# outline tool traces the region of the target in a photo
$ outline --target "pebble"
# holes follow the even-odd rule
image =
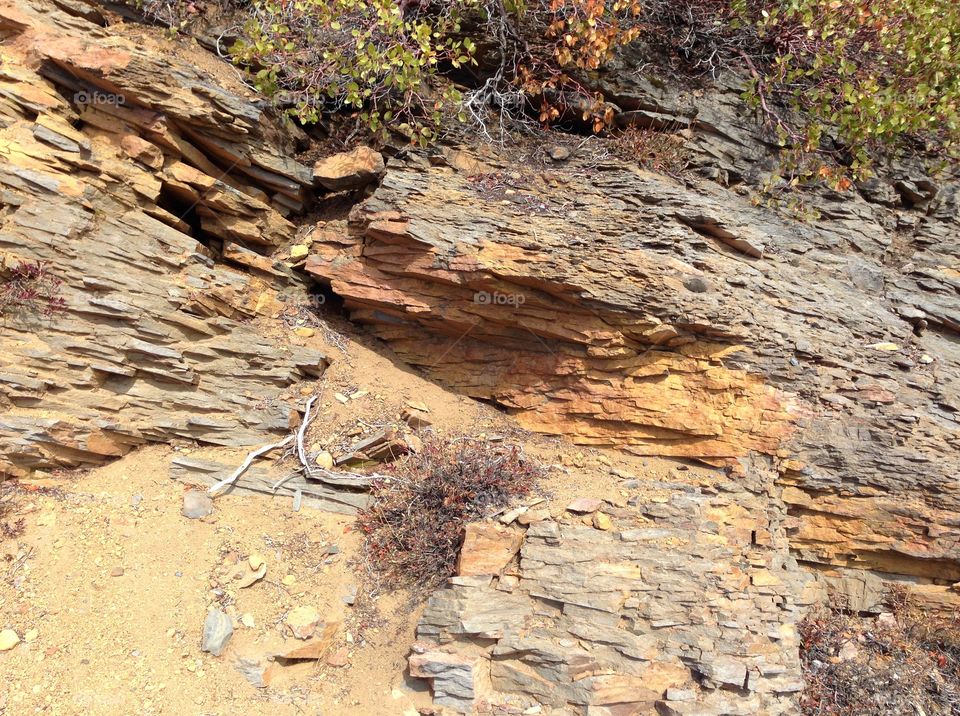
[[[285,622],[295,637],[299,639],[309,639],[313,634],[317,626],[321,620],[321,616],[316,608],[309,606],[303,606],[292,609],[287,615]]]
[[[110,576],[115,577],[119,577],[124,575],[124,569],[118,566],[113,568],[110,572]]]
[[[601,500],[593,498],[577,498],[567,505],[566,509],[571,512],[580,513],[589,513],[598,510],[602,504]]]
[[[611,518],[603,512],[598,512],[593,515],[593,526],[600,530],[607,531],[613,528],[613,524]]]
[[[6,651],[12,649],[20,642],[20,638],[14,630],[10,629],[5,629],[0,632],[0,651]]]
[[[34,628],[25,632],[24,637],[24,641],[29,643],[34,641],[38,638],[39,634],[38,629]]]
[[[322,451],[317,456],[315,462],[320,469],[331,470],[334,466],[334,460],[332,455],[327,451]]]
[[[351,585],[346,593],[341,598],[346,605],[351,606],[355,604],[357,593],[357,589],[356,585]]]
[[[208,612],[203,628],[201,650],[210,653],[215,657],[220,655],[233,634],[233,625],[229,616],[219,609],[211,608]]]
[[[212,514],[213,510],[213,501],[209,494],[205,491],[195,490],[190,490],[184,494],[182,512],[183,516],[192,519],[198,519]]]
[[[262,555],[257,554],[253,554],[249,556],[248,561],[250,568],[255,571],[259,569],[261,565],[265,564],[265,560]]]

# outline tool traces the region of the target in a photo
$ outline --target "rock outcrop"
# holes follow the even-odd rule
[[[293,226],[283,215],[301,207],[312,190],[311,170],[287,158],[295,139],[248,100],[224,89],[185,61],[156,52],[90,21],[80,10],[96,11],[83,3],[65,5],[19,0],[0,3],[0,30],[5,38],[0,76],[0,267],[42,260],[59,280],[65,311],[49,317],[13,306],[4,313],[0,342],[0,473],[21,474],[34,469],[94,464],[122,454],[137,444],[180,437],[221,445],[256,445],[272,434],[287,431],[295,417],[282,392],[297,381],[319,377],[326,365],[324,355],[260,336],[247,320],[307,296],[301,280],[260,253],[292,238]]]
[[[521,713],[541,705],[554,714],[792,714],[794,695],[802,688],[796,627],[804,605],[816,596],[809,577],[789,554],[783,514],[770,512],[762,483],[772,480],[772,472],[757,464],[735,480],[720,478],[714,485],[648,484],[624,506],[602,505],[614,529],[601,531],[574,515],[534,522],[525,530],[518,563],[498,573],[458,577],[431,598],[418,626],[418,641],[410,658],[410,674],[432,680],[435,703],[463,712]],[[496,562],[501,549],[491,544],[490,561]]]
[[[348,224],[317,227],[306,269],[342,296],[354,320],[366,324],[404,359],[460,392],[509,407],[525,427],[592,445],[611,445],[642,455],[686,457],[723,465],[754,451],[776,457],[793,523],[791,538],[796,552],[807,562],[902,575],[943,588],[960,577],[958,409],[960,405],[960,290],[957,188],[944,183],[924,206],[899,199],[895,186],[870,185],[857,194],[808,195],[822,216],[808,225],[753,205],[745,194],[711,183],[686,185],[624,164],[584,154],[560,165],[446,149],[431,156],[394,160],[374,196],[355,209]]]

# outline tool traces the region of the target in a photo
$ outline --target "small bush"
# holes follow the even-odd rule
[[[36,316],[48,317],[65,310],[66,304],[60,293],[63,281],[51,273],[48,262],[38,261],[22,261],[5,271],[5,275],[0,275],[0,314],[15,314],[21,317]]]
[[[433,589],[453,575],[466,523],[486,516],[504,507],[514,498],[528,493],[542,473],[540,467],[524,458],[518,447],[495,445],[483,440],[461,438],[448,443],[432,435],[423,440],[423,450],[390,466],[388,476],[373,485],[373,505],[359,515],[359,526],[366,537],[366,551],[372,567],[380,576],[391,580],[393,587],[413,586]]]
[[[806,687],[801,699],[802,712],[807,716],[896,716],[915,713],[930,716],[955,716],[960,710],[960,621],[956,615],[952,619],[940,618],[926,613],[911,603],[904,590],[894,590],[889,601],[893,619],[884,620],[862,617],[845,610],[821,609],[810,614],[800,625],[801,651]],[[845,647],[850,653],[841,655]]]
[[[960,154],[960,80],[955,69],[960,61],[960,5],[954,0],[862,0],[843,2],[835,0],[648,0],[644,39],[667,51],[689,69],[715,76],[730,69],[746,72],[752,84],[744,97],[773,129],[782,146],[792,151],[791,164],[802,164],[806,155],[820,153],[863,176],[877,157],[912,146],[956,159]],[[839,188],[850,183],[842,174],[827,178]]]

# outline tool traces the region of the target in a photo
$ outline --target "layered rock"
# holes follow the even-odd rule
[[[89,21],[78,2],[73,15],[47,2],[0,2],[0,27],[5,37],[0,85],[0,258],[6,271],[28,262],[45,261],[50,274],[61,280],[65,310],[49,316],[23,305],[6,307],[0,345],[0,473],[21,474],[34,469],[92,464],[122,454],[138,443],[182,437],[222,445],[254,445],[289,428],[295,417],[281,394],[295,382],[320,376],[326,365],[323,355],[258,335],[247,319],[282,309],[281,299],[307,295],[298,278],[260,253],[289,239],[293,226],[283,215],[302,206],[313,180],[308,169],[287,158],[294,140],[251,102],[220,87],[187,62],[146,49]]]
[[[796,693],[802,688],[796,627],[804,605],[816,594],[790,555],[781,513],[770,512],[763,492],[753,493],[763,473],[750,473],[736,482],[722,479],[715,485],[649,484],[624,507],[603,506],[614,528],[599,530],[568,514],[564,519],[534,522],[525,532],[517,565],[498,574],[456,577],[431,599],[418,626],[419,641],[410,658],[411,675],[432,679],[436,703],[461,711],[518,713],[539,706],[554,714],[791,714]]]
[[[863,186],[861,194],[810,194],[822,216],[808,225],[753,205],[746,194],[712,184],[685,184],[586,153],[563,164],[535,165],[536,159],[448,150],[394,161],[373,197],[354,210],[348,225],[317,226],[305,268],[342,296],[354,319],[368,325],[402,357],[458,391],[511,408],[522,425],[546,433],[567,435],[581,444],[616,446],[638,454],[687,457],[723,464],[754,451],[776,457],[795,524],[792,543],[805,560],[826,565],[863,567],[945,586],[956,579],[960,548],[957,409],[960,405],[957,187],[943,183],[920,205],[896,188],[906,180]]]

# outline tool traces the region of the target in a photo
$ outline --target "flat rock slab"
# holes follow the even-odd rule
[[[369,496],[364,490],[350,487],[355,484],[369,485],[354,475],[344,476],[344,486],[333,486],[314,481],[309,481],[298,475],[284,481],[282,485],[274,489],[277,482],[290,475],[286,472],[258,465],[254,465],[242,474],[236,482],[223,490],[221,494],[255,494],[274,497],[281,496],[306,507],[348,514],[354,514],[368,504]],[[236,465],[207,460],[201,460],[185,456],[172,459],[170,466],[170,478],[190,483],[213,485],[231,475],[243,459],[239,458]]]

